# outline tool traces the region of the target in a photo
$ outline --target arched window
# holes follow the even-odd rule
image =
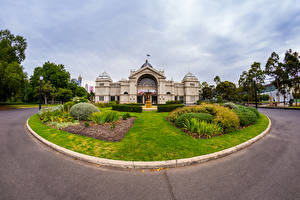
[[[127,90],[126,92],[125,90],[124,94],[128,94]]]
[[[171,93],[169,92],[165,93],[168,95],[171,95]]]

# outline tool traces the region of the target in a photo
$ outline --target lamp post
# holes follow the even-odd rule
[[[255,76],[253,80],[254,84],[255,96],[255,104],[256,110],[258,106],[256,105],[258,104],[257,99],[257,91],[256,82],[256,78]]]
[[[43,76],[40,76],[40,83],[39,96],[39,110],[41,110],[41,99],[42,93],[41,95],[42,91],[42,84]]]

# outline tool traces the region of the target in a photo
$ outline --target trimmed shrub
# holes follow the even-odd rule
[[[214,117],[210,114],[206,113],[186,113],[178,117],[175,121],[175,125],[178,127],[183,128],[184,126],[185,121],[188,120],[192,119],[193,118],[199,119],[201,121],[211,122],[213,118]]]
[[[185,106],[182,104],[158,104],[157,107],[157,111],[160,112],[170,112],[178,108],[183,107]]]
[[[208,113],[214,116],[212,122],[217,123],[222,126],[223,129],[225,133],[231,132],[238,129],[239,127],[239,119],[237,115],[231,110],[228,108],[221,106],[217,104],[204,104],[203,102],[203,104],[195,106],[191,106],[187,107],[179,108],[169,113],[168,117],[167,117],[171,122],[175,122],[176,119],[183,114],[188,113]]]
[[[239,118],[240,120],[240,125],[243,126],[248,126],[255,123],[256,122],[258,117],[257,117],[256,113],[247,107],[242,106],[238,106],[237,109],[235,109],[233,110]]]
[[[231,109],[237,109],[237,107],[234,103],[230,102],[226,102],[228,103],[224,103],[223,106],[226,107],[230,108]]]
[[[99,112],[99,109],[95,106],[93,104],[87,103],[79,103],[71,107],[70,113],[75,119],[82,120],[88,120],[92,113],[97,112]]]
[[[70,116],[70,113],[68,112],[66,112],[61,109],[56,109],[58,110],[50,111],[51,110],[46,111],[39,115],[40,119],[43,123],[50,122],[56,122],[60,123],[67,122],[73,122],[74,120],[74,118]]]
[[[122,104],[117,104],[112,106],[112,110],[114,110],[126,112],[136,112],[141,113],[142,111],[142,106],[140,105],[123,104]]]
[[[118,121],[120,117],[118,113],[114,111],[107,111],[105,112],[98,112],[92,113],[90,118],[94,123],[101,124],[112,122]]]
[[[192,133],[197,133],[199,137],[202,136],[209,137],[209,138],[215,135],[221,134],[223,131],[222,127],[219,124],[215,123],[209,123],[205,121],[201,121],[200,119],[192,118],[190,120],[186,119],[184,125],[184,127]]]
[[[251,106],[247,107],[249,109],[255,113],[257,117],[259,117],[259,113],[257,109],[254,107],[249,107]]]
[[[128,113],[126,113],[122,115],[122,119],[125,120],[126,120],[132,116]]]
[[[169,101],[166,101],[166,104],[181,104],[181,102],[177,100],[173,100]]]

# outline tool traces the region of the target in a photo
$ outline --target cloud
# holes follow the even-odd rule
[[[2,29],[7,29],[26,38],[28,43],[24,65],[26,71],[32,74],[34,68],[41,65],[46,61],[64,64],[73,77],[77,77],[80,73],[86,81],[94,81],[98,75],[104,71],[108,72],[115,81],[129,76],[130,69],[138,69],[144,62],[146,54],[151,54],[150,62],[154,67],[165,70],[167,78],[180,81],[188,70],[197,75],[200,81],[212,82],[214,76],[219,75],[221,79],[237,82],[242,71],[247,70],[254,61],[261,62],[263,67],[272,50],[282,54],[289,48],[299,51],[299,44],[300,40],[297,36],[300,28],[300,4],[296,4],[292,1],[205,1],[181,0],[142,1],[98,1],[94,0],[84,1],[62,1],[55,0],[46,2],[40,1],[1,1],[2,11],[0,15],[0,24]]]

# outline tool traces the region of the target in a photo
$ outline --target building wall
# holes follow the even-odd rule
[[[142,89],[138,85],[139,78],[146,74],[149,74],[156,78],[157,84],[157,103],[163,104],[167,101],[174,100],[183,100],[184,103],[188,104],[192,104],[196,102],[199,98],[199,82],[194,80],[188,81],[184,81],[181,83],[177,83],[166,79],[163,71],[157,71],[150,69],[139,69],[143,71],[135,71],[132,70],[130,75],[129,80],[122,80],[118,82],[112,82],[110,78],[102,79],[98,77],[96,81],[95,94],[95,102],[108,102],[111,100],[111,96],[115,96],[115,100],[119,99],[120,103],[137,103],[137,95],[138,89]]]

